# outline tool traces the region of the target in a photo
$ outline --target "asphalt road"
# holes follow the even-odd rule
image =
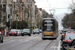
[[[42,40],[41,35],[42,34],[37,34],[33,35],[32,33],[32,36],[26,36],[28,35],[22,36],[12,36],[4,37],[4,42],[2,43],[0,43],[0,50],[59,50],[60,45],[59,47],[60,44],[59,43],[60,39],[59,41],[60,38],[59,37],[56,39],[55,40],[53,39],[49,40],[51,39]]]

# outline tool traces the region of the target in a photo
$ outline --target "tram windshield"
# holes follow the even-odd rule
[[[53,20],[44,20],[43,23],[43,31],[55,31],[55,21]]]

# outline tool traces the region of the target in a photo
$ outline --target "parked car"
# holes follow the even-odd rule
[[[67,50],[75,50],[75,40],[73,40],[70,46]]]
[[[33,34],[39,34],[40,32],[38,28],[34,28],[36,29],[33,29]]]
[[[42,32],[41,28],[40,30],[39,30],[41,34]]]
[[[67,50],[70,45],[71,45],[72,41],[74,41],[75,39],[75,34],[67,34],[66,33],[65,38],[62,42],[62,50]]]
[[[65,38],[66,32],[67,31],[63,31],[61,34],[61,40],[63,40]]]
[[[73,29],[64,28],[61,32],[62,35],[62,32],[69,32],[73,30]]]
[[[27,35],[31,36],[31,32],[30,29],[23,29],[22,33],[21,34],[22,36]]]
[[[66,34],[73,34],[74,33],[75,35],[75,31],[71,30],[73,31],[66,32]]]
[[[3,36],[1,32],[0,33],[0,42],[3,43]]]
[[[23,30],[24,29],[20,29],[21,34]]]
[[[71,29],[65,29],[67,30],[63,30],[61,34],[61,39],[62,41],[65,37],[65,35],[71,33],[69,34],[74,33],[75,33],[75,31]]]
[[[11,29],[9,33],[9,35],[17,35],[15,36],[19,35],[17,33],[17,29]]]
[[[19,35],[21,35],[21,31],[19,30],[17,30],[17,35],[21,36]]]

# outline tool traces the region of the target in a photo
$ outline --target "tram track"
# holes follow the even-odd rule
[[[19,43],[7,49],[10,50],[12,50],[10,49],[15,48],[25,43],[26,43],[28,42],[24,42],[20,43],[19,45]],[[26,39],[37,37],[39,35],[35,35],[31,37],[29,37]],[[17,38],[13,41],[15,42],[15,41]],[[23,38],[21,39],[25,39],[27,38]],[[17,42],[16,41],[16,43],[17,43]]]
[[[49,47],[48,46],[54,41],[53,39],[51,42],[50,41],[48,45],[45,45],[47,46],[43,49],[45,50]]]
[[[29,50],[30,49],[38,44],[44,40],[41,40],[35,43],[31,46],[24,50]]]
[[[46,46],[44,49],[44,50],[48,50],[47,49],[50,45],[52,48],[51,44],[54,43],[55,40],[57,41],[58,37],[57,39],[51,39],[53,40],[47,45]],[[58,42],[55,47],[55,49],[58,45]]]

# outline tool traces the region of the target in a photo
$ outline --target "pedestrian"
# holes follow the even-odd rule
[[[1,30],[2,36],[3,34],[3,30]]]

